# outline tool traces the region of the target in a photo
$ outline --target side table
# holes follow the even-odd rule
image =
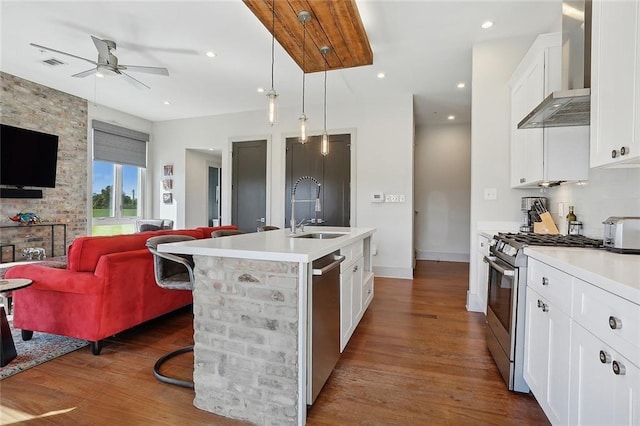
[[[1,336],[0,357],[0,367],[3,367],[13,360],[17,355],[14,343],[4,307],[3,305],[0,309],[0,332]],[[27,287],[32,284],[32,280],[19,278],[17,279],[4,279],[0,280],[0,293],[9,292],[21,289]]]

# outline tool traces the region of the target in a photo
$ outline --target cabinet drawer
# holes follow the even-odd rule
[[[356,260],[363,255],[363,242],[364,241],[360,240],[347,246],[341,249],[341,255],[345,256],[345,260],[341,264],[341,273],[345,270]]]
[[[571,316],[571,302],[574,279],[572,276],[537,260],[529,258],[527,284],[538,292],[542,296],[546,298],[563,312]]]
[[[575,293],[573,311],[573,319],[580,324],[637,366],[640,366],[640,306],[581,280],[575,279]]]

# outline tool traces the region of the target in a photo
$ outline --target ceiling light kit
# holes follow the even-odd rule
[[[302,56],[302,113],[299,118],[300,126],[300,143],[304,144],[308,141],[307,128],[307,123],[308,119],[305,113],[305,76],[306,78],[305,66],[306,23],[311,21],[311,14],[307,11],[304,10],[299,12],[298,17],[299,21],[302,23],[303,29]]]
[[[278,95],[274,88],[274,58],[275,36],[275,5],[276,1],[274,0],[272,2],[272,32],[271,55],[271,89],[267,92],[268,104],[268,121],[271,126],[273,126],[277,120],[277,99]]]
[[[327,132],[326,118],[327,102],[326,100],[327,96],[327,66],[326,55],[332,50],[327,46],[321,46],[320,50],[325,60],[324,79],[324,89],[323,112],[323,131],[321,141],[321,153],[323,156],[327,156],[329,152],[329,136]]]
[[[494,24],[492,21],[488,20],[481,24],[481,28],[483,29],[487,29],[491,28]]]

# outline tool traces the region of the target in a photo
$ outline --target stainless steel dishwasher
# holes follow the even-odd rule
[[[312,262],[313,277],[309,294],[309,317],[308,332],[310,337],[308,341],[307,390],[307,404],[312,405],[334,368],[340,356],[340,263],[346,259],[337,251]]]

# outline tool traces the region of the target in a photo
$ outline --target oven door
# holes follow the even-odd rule
[[[488,292],[487,323],[488,327],[487,338],[487,344],[502,375],[511,390],[515,355],[515,336],[518,283],[518,269],[493,256],[485,256],[484,261],[489,264],[488,281]]]

